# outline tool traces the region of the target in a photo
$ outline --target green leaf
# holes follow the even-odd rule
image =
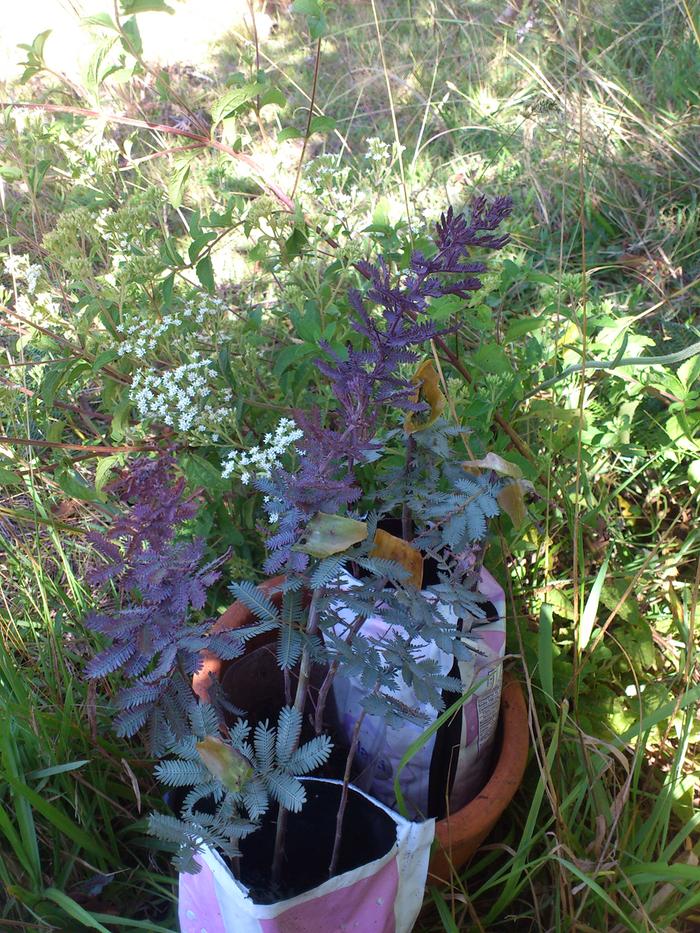
[[[500,375],[510,373],[511,369],[511,364],[503,348],[497,344],[493,343],[482,343],[473,354],[473,361],[478,367],[488,373]]]
[[[295,364],[307,358],[315,352],[315,348],[307,345],[299,344],[293,344],[282,349],[277,356],[273,370],[273,374],[278,377],[282,375],[285,371]]]
[[[84,501],[104,501],[105,497],[92,486],[88,485],[73,469],[63,467],[56,470],[55,475],[56,482],[65,493],[72,498]]]
[[[190,156],[177,160],[175,169],[168,183],[168,195],[172,206],[176,209],[181,206],[183,198],[185,186],[189,176],[194,156]]]
[[[319,512],[308,522],[298,544],[293,548],[317,558],[324,558],[343,551],[367,538],[368,532],[367,524],[344,516],[334,515]]]
[[[198,262],[195,269],[197,277],[204,288],[212,294],[215,289],[215,283],[211,258],[208,254]]]
[[[116,349],[112,348],[98,354],[92,365],[92,372],[96,372],[103,368],[103,367],[119,357],[119,353]]]
[[[144,12],[165,12],[172,15],[175,11],[162,0],[120,0],[121,8],[124,15],[138,14]]]
[[[13,485],[22,484],[23,481],[21,476],[13,471],[4,467],[0,467],[0,485]]]
[[[292,8],[293,12],[303,16],[306,18],[311,38],[318,39],[324,35],[327,29],[327,23],[324,11],[320,0],[295,0]]]
[[[100,933],[111,933],[108,929],[96,920],[93,916],[70,897],[56,888],[51,887],[46,889],[43,893],[45,897],[60,906],[65,913],[70,917],[88,928],[100,931]]]
[[[203,456],[193,453],[188,453],[182,456],[180,463],[181,467],[187,479],[192,486],[200,486],[212,492],[230,490],[230,480],[222,478],[220,469],[215,466]]]
[[[226,117],[236,112],[253,101],[259,95],[267,90],[265,84],[257,82],[248,84],[233,89],[227,92],[214,103],[211,110],[212,122],[214,127]]]
[[[317,115],[312,118],[309,129],[309,134],[329,132],[335,130],[337,123],[332,117],[324,115]]]
[[[101,494],[104,487],[109,479],[111,472],[116,465],[123,463],[124,458],[124,454],[116,454],[103,457],[101,457],[97,465],[95,473],[95,488],[97,492]]]
[[[443,321],[458,313],[464,305],[464,301],[459,296],[453,295],[445,295],[438,298],[432,299],[430,303],[430,318],[436,321]]]
[[[113,416],[111,426],[111,436],[115,441],[119,442],[124,438],[126,429],[129,423],[129,418],[131,411],[131,400],[127,392],[124,393],[120,400],[113,410]]]
[[[106,13],[99,13],[81,18],[81,25],[86,26],[96,26],[112,30],[117,31],[116,25],[110,15]]]
[[[695,486],[700,486],[700,459],[696,459],[690,463],[687,470],[689,481]]]
[[[253,769],[249,760],[230,745],[213,736],[208,736],[195,745],[202,761],[209,772],[230,790],[234,792],[239,792],[247,781],[253,776]]]
[[[553,650],[552,633],[553,611],[551,605],[543,604],[540,611],[538,635],[538,671],[539,679],[545,695],[551,707],[553,701]]]
[[[85,850],[104,858],[109,859],[109,854],[101,843],[75,823],[62,811],[20,780],[6,773],[5,780],[11,787],[16,800],[24,800],[59,831]]]
[[[382,197],[378,202],[373,213],[372,222],[372,226],[378,230],[386,231],[391,229],[390,218],[390,205],[389,201],[386,197]]]
[[[260,95],[260,109],[266,106],[274,105],[283,108],[286,104],[286,98],[280,89],[272,86]]]
[[[308,239],[303,229],[299,227],[295,227],[293,231],[284,244],[283,250],[285,259],[288,261],[302,254],[304,247],[308,244]]]
[[[122,44],[126,52],[135,56],[140,56],[143,50],[142,40],[136,19],[133,16],[122,24],[122,30],[123,35],[122,40]]]
[[[609,552],[603,561],[587,599],[579,624],[576,636],[578,652],[584,651],[590,639],[597,615],[601,595],[610,559]]]
[[[513,342],[522,336],[540,329],[546,325],[547,319],[543,317],[538,318],[525,318],[514,320],[509,324],[504,337],[504,342],[507,343]]]
[[[286,127],[277,134],[277,141],[282,142],[289,139],[300,138],[304,138],[304,133],[294,127]],[[19,176],[21,178],[21,171]]]

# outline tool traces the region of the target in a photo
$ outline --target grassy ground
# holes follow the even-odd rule
[[[536,488],[528,522],[517,532],[505,520],[495,534],[486,561],[507,588],[512,621],[508,664],[522,678],[531,708],[532,755],[524,783],[505,820],[471,866],[447,891],[429,891],[418,930],[667,931],[693,929],[700,916],[696,627],[700,577],[698,356],[683,353],[698,341],[700,122],[700,21],[692,3],[633,0],[569,5],[380,1],[338,4],[320,47],[315,105],[335,126],[311,137],[304,156],[339,153],[350,174],[350,216],[372,213],[379,227],[408,219],[416,232],[448,201],[460,205],[476,190],[514,195],[513,241],[479,303],[468,310],[456,345],[472,379],[449,378],[455,410],[474,430],[474,442],[516,460]],[[106,436],[68,406],[81,402],[68,388],[52,393],[37,375],[40,347],[27,350],[8,327],[4,340],[0,478],[6,483],[0,513],[2,646],[0,650],[0,929],[174,930],[174,891],[166,860],[145,835],[142,817],[156,803],[150,765],[138,749],[108,733],[108,704],[79,675],[92,642],[81,623],[94,598],[81,578],[90,554],[83,537],[110,505],[67,493],[61,451],[2,438],[82,444]],[[175,154],[85,180],[81,147],[63,164],[45,126],[23,142],[6,129],[3,247],[36,255],[79,185],[98,194],[108,175],[121,198],[149,186],[168,189],[178,164]],[[245,143],[269,177],[291,192],[303,143],[274,141],[280,126],[304,126],[318,53],[302,18],[270,4],[259,24],[258,61],[289,97],[281,124],[268,115]],[[171,67],[171,101],[160,100],[149,76],[115,88],[112,104],[133,115],[171,124],[182,117],[182,99],[195,114],[207,113],[230,74],[255,67],[254,30],[234,22],[229,33],[214,36],[200,70]],[[227,333],[256,392],[278,401],[301,384],[276,368],[280,388],[268,388],[280,340],[302,343],[304,332],[268,318]],[[253,267],[243,235],[219,243],[212,257],[217,280],[242,309],[277,302],[274,278],[263,264]],[[255,191],[250,178],[214,152],[193,164],[183,210],[218,208],[222,191]],[[223,543],[226,522],[240,529],[238,560],[251,560],[252,522],[228,502],[208,530],[213,550]],[[18,99],[90,104],[49,74],[11,91]],[[364,156],[370,136],[406,147],[380,179]],[[163,137],[110,127],[115,140],[133,139],[132,160],[172,144]],[[303,266],[285,286],[284,301],[313,285],[319,262]],[[28,169],[48,156],[44,187],[34,187]],[[113,416],[113,409],[91,396],[92,414]],[[13,285],[5,279],[4,305],[14,307]],[[65,318],[64,339],[80,332],[74,320]],[[46,27],[35,18],[22,40]],[[585,361],[584,374],[560,375]],[[40,403],[26,394],[41,386]]]

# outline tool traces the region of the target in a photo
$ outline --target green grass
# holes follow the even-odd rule
[[[336,121],[336,130],[312,136],[306,155],[340,152],[376,214],[393,224],[408,211],[416,232],[448,200],[459,206],[475,191],[514,194],[513,237],[502,273],[491,275],[481,304],[466,312],[457,346],[473,378],[471,385],[450,374],[448,386],[458,414],[475,429],[473,442],[517,461],[538,492],[521,532],[504,520],[486,559],[509,593],[511,666],[523,679],[531,711],[532,754],[525,780],[506,818],[466,871],[445,891],[429,891],[417,930],[689,931],[700,917],[697,621],[700,547],[697,522],[700,459],[697,357],[674,365],[615,366],[615,357],[668,356],[698,341],[700,123],[700,21],[692,3],[639,1],[525,4],[513,26],[498,22],[506,3],[394,2],[369,3],[337,4],[321,47],[316,106]],[[0,929],[174,929],[174,888],[167,862],[143,833],[142,814],[157,804],[148,760],[108,733],[109,709],[89,691],[80,671],[92,644],[81,623],[93,600],[81,575],[89,555],[82,536],[108,506],[69,498],[55,468],[62,453],[0,441],[1,466],[22,480],[6,486],[0,513],[1,578],[0,736]],[[136,189],[167,188],[175,163],[164,157],[78,185],[49,169],[36,197],[26,196],[7,172],[4,223],[18,251],[35,250],[67,205],[86,202],[108,182],[121,200]],[[97,433],[74,411],[36,403],[21,390],[36,384],[9,329],[4,336],[1,435],[115,444],[99,423]],[[281,388],[269,389],[269,372],[281,347],[308,339],[275,312],[228,334],[252,396],[280,405],[315,377],[300,365],[280,375]],[[301,17],[280,14],[278,30],[260,46],[261,62],[291,99],[281,125],[304,126],[316,53]],[[226,289],[239,308],[275,308],[277,287],[264,262],[251,272],[247,238],[236,230],[215,249],[221,268],[243,269]],[[214,84],[173,74],[174,89],[195,111],[209,108],[230,72],[253,67],[254,39],[241,32],[215,41]],[[220,207],[222,191],[257,191],[230,162],[213,152],[193,162],[185,209]],[[205,531],[215,551],[232,525],[239,561],[255,560],[252,516],[225,496],[213,497]],[[59,160],[67,144],[45,127],[30,140],[9,134],[3,165],[18,168],[29,189],[38,159]],[[269,158],[286,192],[292,187],[301,146],[280,158],[273,118],[265,116],[265,140],[255,127],[244,141],[257,159]],[[295,269],[282,294],[288,308],[297,294],[314,296],[328,313],[323,253]],[[364,152],[370,135],[406,146],[401,161],[381,183],[370,182]],[[133,84],[115,91],[116,103],[173,122],[161,101]],[[19,88],[17,96],[70,101],[70,92],[48,85]],[[614,364],[550,382],[563,368],[580,363],[582,355]],[[133,135],[135,158],[170,144],[137,131]],[[67,318],[66,333],[84,348],[87,337]],[[69,384],[55,391],[65,405],[77,402]],[[262,410],[245,404],[240,418],[249,424]],[[84,158],[78,145],[70,171]]]

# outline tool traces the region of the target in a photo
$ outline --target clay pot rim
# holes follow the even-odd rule
[[[510,803],[521,783],[527,762],[529,746],[528,712],[521,685],[512,673],[504,672],[499,716],[502,729],[499,753],[489,780],[479,794],[462,808],[436,822],[435,840],[438,848],[434,856],[441,856],[440,861],[450,861],[450,851],[468,846],[475,851]],[[203,700],[209,699],[207,687],[211,675],[220,680],[222,668],[226,663],[209,651],[203,651],[204,664],[193,678],[193,691]],[[211,627],[212,634],[246,626],[255,621],[252,613],[241,601],[235,601]],[[263,592],[273,591],[271,597],[273,601],[281,601],[280,584],[284,581],[284,576],[275,576],[258,585]],[[463,865],[465,860],[457,855],[456,864]]]

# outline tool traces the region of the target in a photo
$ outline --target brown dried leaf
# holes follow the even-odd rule
[[[434,423],[446,407],[447,401],[440,388],[438,374],[431,359],[427,359],[418,367],[411,380],[417,387],[412,397],[413,402],[426,402],[430,407],[430,412],[408,412],[405,417],[404,424],[404,429],[406,433],[410,434],[428,427]]]
[[[411,575],[408,582],[418,589],[422,589],[423,569],[423,557],[417,549],[407,542],[379,528],[375,535],[375,544],[370,556],[387,559],[397,562]]]

